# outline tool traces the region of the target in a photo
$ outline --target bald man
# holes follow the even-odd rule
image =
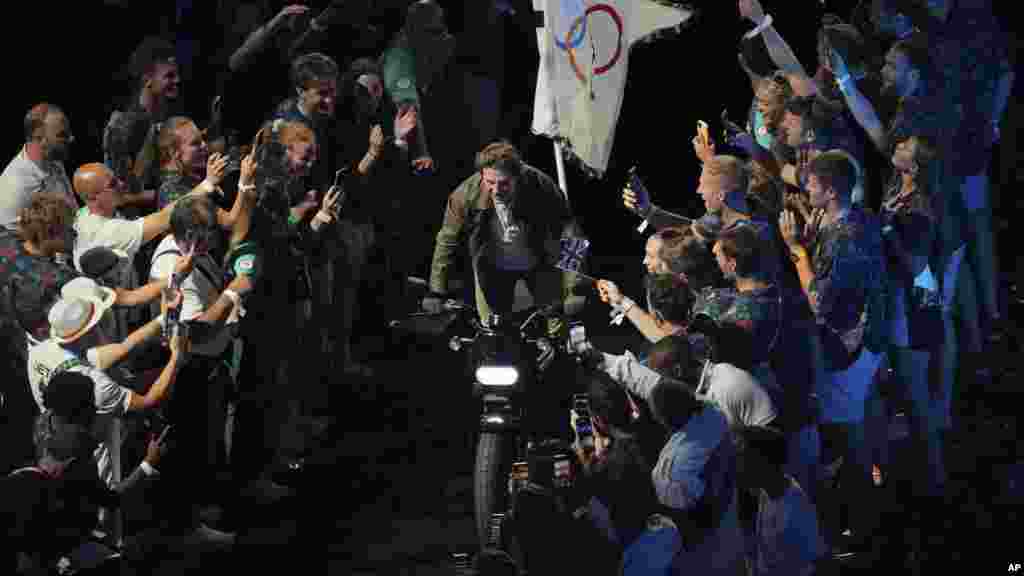
[[[118,217],[117,210],[126,189],[125,183],[102,163],[92,163],[81,166],[74,176],[74,187],[85,206],[77,212],[74,227],[77,235],[73,251],[75,266],[79,267],[79,259],[83,253],[94,247],[105,247],[113,250],[123,257],[134,258],[140,247],[169,230],[171,216],[175,203],[167,204],[158,212],[133,220]],[[248,195],[238,194],[230,212],[217,208],[217,224],[221,229],[230,230],[234,225],[248,222],[248,218],[242,218],[251,208],[251,203],[244,201]],[[192,193],[199,194],[208,194],[210,189],[205,187],[197,187]]]
[[[13,230],[20,211],[29,205],[33,196],[37,193],[47,191],[62,194],[73,209],[79,208],[63,165],[70,145],[74,141],[68,118],[58,106],[41,102],[30,109],[24,119],[25,144],[20,152],[7,166],[0,177],[0,225]]]

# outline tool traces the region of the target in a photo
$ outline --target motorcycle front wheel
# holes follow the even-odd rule
[[[490,432],[481,432],[478,439],[474,472],[474,513],[478,539],[481,549],[488,547],[496,537],[493,533],[492,515],[496,513],[507,513],[506,496],[509,467],[503,460],[505,450],[503,435]]]

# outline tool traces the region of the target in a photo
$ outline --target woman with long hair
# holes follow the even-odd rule
[[[881,213],[889,274],[888,315],[889,358],[893,370],[889,385],[888,398],[909,402],[908,417],[915,453],[925,458],[923,465],[912,467],[920,476],[913,484],[924,496],[945,482],[936,422],[931,413],[931,399],[934,394],[929,385],[929,363],[934,351],[942,344],[942,304],[938,278],[930,263],[938,247],[938,209],[933,175],[937,166],[936,148],[926,137],[915,135],[897,141],[891,161],[894,168],[894,176],[883,198]],[[879,467],[882,473],[887,462],[887,437],[878,439],[875,445],[879,452]],[[882,403],[877,394],[874,403],[877,409]],[[883,427],[874,431],[880,434],[888,427]]]

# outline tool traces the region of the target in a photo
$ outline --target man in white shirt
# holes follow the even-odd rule
[[[115,420],[128,412],[149,409],[162,403],[169,393],[172,384],[186,361],[186,355],[180,353],[180,342],[172,340],[171,359],[145,395],[138,394],[114,381],[105,371],[141,344],[160,334],[160,320],[156,319],[134,333],[123,342],[110,344],[99,325],[104,314],[113,306],[116,296],[112,290],[102,288],[87,278],[77,278],[62,287],[61,298],[51,308],[48,317],[51,328],[51,338],[31,347],[28,356],[29,385],[36,402],[42,412],[44,391],[50,379],[57,373],[65,371],[79,372],[89,377],[94,383],[97,414],[96,438],[104,440],[95,453],[101,479],[109,485],[120,480],[119,441]]]
[[[10,162],[0,176],[0,226],[14,230],[20,211],[28,206],[34,194],[44,191],[56,192],[65,198],[72,209],[78,208],[69,180],[62,163],[66,158],[69,146],[74,140],[68,119],[58,107],[47,103],[39,103],[26,114],[24,125],[26,142],[22,149]]]
[[[690,341],[687,337],[673,337],[657,342],[651,352],[651,359],[658,359],[649,367],[642,364],[628,351],[622,356],[601,353],[598,367],[639,397],[647,397],[652,389],[664,381],[675,381],[654,368],[660,368],[661,358],[670,358],[681,367],[682,384],[698,399],[714,403],[724,414],[731,429],[746,426],[771,424],[777,418],[777,410],[768,391],[775,382],[762,383],[749,372],[726,362],[701,361],[692,351]],[[671,347],[671,351],[661,350]]]
[[[75,190],[87,206],[77,212],[74,228],[77,234],[74,249],[74,261],[76,268],[80,268],[80,256],[90,248],[105,247],[117,251],[122,257],[133,258],[142,245],[168,231],[173,204],[153,214],[133,220],[127,220],[117,216],[117,208],[126,189],[124,182],[102,163],[85,164],[77,170],[74,177]],[[226,211],[217,217],[224,227],[229,228],[234,221]],[[239,194],[231,213],[236,215],[241,208],[243,195]],[[196,187],[200,191],[210,191],[213,187]]]
[[[816,510],[805,491],[794,478],[782,472],[787,456],[786,440],[781,432],[763,427],[743,427],[736,434],[738,479],[740,488],[755,493],[758,500],[753,530],[748,533],[748,561],[753,567],[754,576],[790,575],[803,576],[813,573],[816,562],[825,555],[824,541],[818,523]]]

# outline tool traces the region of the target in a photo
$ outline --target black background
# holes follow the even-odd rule
[[[736,64],[736,42],[751,25],[740,20],[734,1],[696,1],[700,13],[693,26],[676,36],[634,47],[629,58],[629,77],[609,168],[603,181],[588,180],[576,166],[568,164],[568,194],[587,234],[591,237],[594,271],[628,284],[639,275],[615,270],[628,255],[638,266],[644,238],[634,230],[639,221],[621,208],[619,193],[627,169],[636,164],[659,205],[693,215],[703,210],[695,193],[698,168],[690,143],[697,118],[709,121],[717,134],[717,117],[727,107],[733,119],[742,120],[752,96],[747,78]],[[197,44],[194,70],[184,70],[183,92],[188,112],[202,124],[227,45],[235,43],[229,32],[231,27],[217,0],[193,0],[194,6],[185,18],[177,18],[173,1],[138,2],[74,2],[49,5],[53,10],[40,10],[45,3],[15,5],[5,41],[8,55],[6,112],[0,116],[0,162],[15,155],[22,141],[22,117],[30,105],[42,101],[57,103],[69,111],[76,140],[67,166],[69,173],[82,163],[99,160],[102,125],[128,89],[121,72],[134,46],[145,34],[161,33],[171,38],[191,35]],[[500,134],[521,146],[528,161],[555,176],[551,141],[529,134],[537,67],[536,37],[530,0],[512,0],[517,14],[506,18],[502,92],[504,103]],[[765,11],[773,14],[777,28],[809,71],[815,67],[815,31],[825,10],[847,16],[855,3],[851,1],[764,1]],[[361,43],[351,56],[364,56],[384,46],[390,33],[400,25],[405,0],[376,1],[373,18],[380,36]],[[470,49],[476,24],[462,2],[443,0],[450,30]],[[1011,128],[1005,144],[1016,147]],[[996,10],[1006,11],[1008,3],[996,3]],[[315,10],[325,2],[310,1]]]

